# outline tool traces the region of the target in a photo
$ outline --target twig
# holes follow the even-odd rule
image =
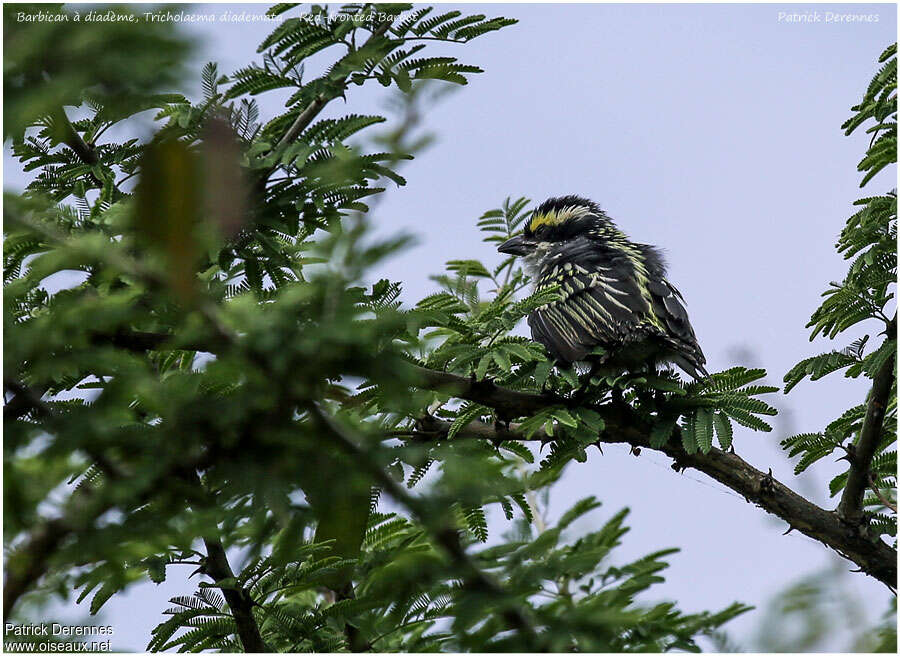
[[[31,588],[49,569],[49,562],[64,542],[72,536],[89,530],[97,518],[119,503],[116,495],[94,494],[95,490],[83,486],[75,491],[68,500],[65,511],[58,517],[40,521],[6,559],[6,579],[4,583],[3,606],[4,621],[8,618],[19,598]],[[142,504],[162,485],[174,478],[183,478],[207,466],[211,455],[206,451],[193,457],[181,460],[145,479],[138,477],[128,483],[139,485],[134,491],[135,506]]]
[[[397,502],[406,507],[427,530],[450,559],[459,568],[465,587],[497,597],[502,597],[506,593],[496,580],[484,572],[470,559],[460,541],[457,530],[443,517],[436,517],[416,498],[411,495],[383,470],[346,430],[315,404],[309,404],[310,412],[330,435],[336,445],[346,452],[381,487]],[[534,651],[544,651],[543,642],[528,617],[517,607],[509,606],[501,612],[510,627],[520,631]]]
[[[70,148],[82,162],[92,167],[101,162],[94,147],[86,143],[71,123],[63,107],[59,106],[53,113],[54,122],[58,128],[58,134],[60,141]],[[102,188],[105,182],[95,175],[91,170],[89,176],[97,187]],[[112,187],[118,193],[122,194],[113,180]]]
[[[883,505],[896,513],[897,511],[897,506],[895,503],[891,503],[881,492],[874,477],[870,474],[869,479],[870,483],[869,487]]]
[[[295,140],[306,128],[333,98],[328,98],[320,93],[309,103],[297,117],[285,133],[277,143],[274,149],[276,151]],[[384,22],[374,30],[363,44],[360,49],[364,48],[368,45],[384,35],[390,27],[390,22]],[[269,179],[278,167],[277,165],[264,171],[259,180],[258,187],[264,189]]]

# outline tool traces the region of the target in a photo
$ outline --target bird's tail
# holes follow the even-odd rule
[[[679,353],[674,355],[671,360],[675,364],[695,379],[698,380],[709,375],[704,366],[704,363],[699,361],[684,354]]]

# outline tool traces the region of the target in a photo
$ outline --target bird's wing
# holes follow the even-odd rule
[[[684,356],[690,366],[686,368],[682,362],[677,362],[680,366],[693,375],[699,377],[695,372],[691,371],[691,366],[702,374],[707,375],[704,368],[705,358],[699,345],[685,309],[681,293],[665,278],[648,280],[647,285],[651,298],[653,312],[664,327],[667,338],[677,352]]]
[[[631,262],[623,255],[617,255],[600,258],[595,256],[583,266],[568,259],[548,263],[541,272],[537,285],[538,290],[558,285],[561,298],[534,311],[529,317],[528,322],[535,340],[545,345],[552,355],[558,359],[568,362],[581,360],[597,345],[616,344],[649,332],[662,332],[653,326],[652,313],[649,296],[641,290]]]

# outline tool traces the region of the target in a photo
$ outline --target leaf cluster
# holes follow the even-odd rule
[[[746,609],[738,604],[716,613],[685,614],[672,603],[646,603],[642,594],[662,580],[666,550],[622,566],[612,555],[625,531],[623,511],[596,531],[573,532],[574,521],[598,505],[592,498],[579,503],[554,526],[534,529],[542,515],[534,500],[605,431],[604,410],[621,403],[654,430],[654,444],[661,446],[678,430],[685,449],[709,453],[714,429],[723,449],[732,444],[732,422],[765,431],[762,371],[733,369],[686,386],[669,371],[612,372],[594,380],[576,369],[555,366],[542,347],[516,332],[529,312],[557,298],[553,288],[527,294],[528,276],[510,257],[493,266],[468,258],[452,259],[434,280],[440,291],[412,304],[404,301],[400,281],[377,279],[372,272],[407,241],[372,237],[372,198],[403,179],[396,169],[410,158],[407,123],[380,142],[374,130],[386,117],[324,111],[362,85],[379,83],[410,101],[426,83],[463,84],[481,69],[431,49],[434,43],[456,47],[515,21],[405,5],[362,5],[299,9],[277,4],[269,13],[287,16],[259,46],[261,61],[224,75],[213,62],[201,70],[202,98],[169,93],[189,47],[166,30],[135,34],[120,23],[97,47],[106,60],[92,85],[83,76],[83,59],[39,62],[33,44],[52,38],[68,53],[78,39],[44,25],[7,46],[17,82],[6,90],[21,123],[8,128],[16,157],[35,176],[25,193],[4,195],[5,530],[9,580],[21,589],[76,590],[93,614],[136,581],[161,582],[186,566],[203,577],[194,595],[179,595],[149,640],[148,650],[233,651],[253,647],[254,632],[267,648],[279,651],[695,650],[697,639]],[[412,364],[467,376],[478,384],[541,394],[554,401],[541,411],[514,415],[419,386]],[[516,234],[530,214],[528,199],[517,199],[476,219],[489,244]],[[153,110],[154,139],[111,138],[134,132],[135,115]],[[286,100],[281,115],[263,118],[255,101],[260,94],[278,94]],[[516,439],[472,439],[474,428],[499,428]],[[396,513],[378,512],[385,492],[400,506]],[[36,99],[32,76],[39,73],[50,95]],[[128,37],[128,55],[116,58],[109,49]],[[513,531],[497,537],[495,516]],[[224,571],[210,544],[227,554]],[[526,440],[540,441],[547,452],[535,453]]]
[[[821,431],[798,434],[784,439],[782,445],[791,457],[799,457],[794,471],[799,474],[815,463],[839,450],[850,463],[856,456],[869,406],[873,403],[883,404],[883,417],[877,430],[872,430],[873,451],[870,463],[866,463],[866,487],[870,488],[863,501],[870,533],[875,537],[882,534],[896,536],[896,414],[897,410],[896,365],[897,333],[895,296],[897,272],[897,210],[895,189],[883,195],[866,197],[855,202],[860,209],[847,220],[835,247],[849,263],[847,274],[841,283],[833,283],[823,294],[824,300],[810,320],[811,340],[820,334],[832,339],[853,327],[865,325],[868,332],[844,348],[806,358],[793,367],[784,377],[786,393],[806,378],[814,381],[841,370],[845,377],[874,380],[880,376],[890,375],[887,397],[884,401],[872,398],[875,386],[866,401],[848,409]],[[859,186],[865,186],[879,172],[896,163],[896,43],[884,50],[879,59],[881,67],[872,79],[860,103],[853,107],[854,114],[842,126],[848,135],[865,125],[867,134],[872,134],[866,154],[858,168],[864,175]],[[849,469],[833,478],[829,486],[832,497],[844,491],[850,474]]]

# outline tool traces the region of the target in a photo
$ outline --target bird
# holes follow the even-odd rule
[[[683,296],[666,277],[666,265],[659,249],[651,245],[631,242],[596,202],[575,195],[549,198],[538,206],[527,220],[523,232],[502,243],[497,249],[502,253],[523,258],[526,272],[533,280],[536,293],[557,286],[558,299],[532,310],[527,319],[534,340],[542,344],[557,363],[562,365],[588,363],[593,367],[613,367],[633,371],[673,363],[695,379],[707,376],[706,361],[688,317]]]

